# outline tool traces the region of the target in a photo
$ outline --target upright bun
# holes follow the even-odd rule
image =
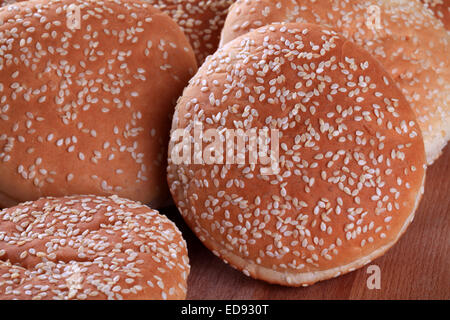
[[[436,17],[440,19],[444,24],[445,28],[450,31],[450,2],[447,0],[421,0],[425,5],[427,7],[433,11]]]
[[[260,0],[238,0],[231,9],[226,21],[221,40],[223,44],[249,31],[264,25],[276,22],[306,22],[330,26],[365,49],[381,62],[402,90],[417,116],[424,138],[428,164],[432,164],[439,156],[450,138],[450,54],[450,35],[439,20],[418,0],[364,0],[360,1],[328,0],[282,0],[278,1]]]
[[[168,182],[172,195],[182,215],[201,241],[217,255],[247,275],[274,283],[293,286],[306,285],[354,270],[381,255],[396,242],[412,220],[422,192],[425,173],[425,153],[421,133],[409,104],[384,68],[369,54],[327,27],[295,23],[269,25],[246,34],[225,45],[207,60],[185,90],[176,107],[169,150]],[[233,130],[240,137],[239,128],[246,132],[264,130],[279,133],[279,157],[276,163],[276,147],[271,146],[272,175],[262,169],[268,169],[262,158],[256,163],[250,161],[250,135],[245,146],[229,142]],[[197,138],[191,148],[177,139],[181,131],[184,137],[203,137],[203,143],[210,138],[224,149],[226,140],[227,155],[216,154],[209,158],[209,145],[202,148],[202,140]],[[188,148],[195,157],[190,160],[186,156]],[[277,134],[269,137],[276,146]],[[267,142],[267,136],[260,135],[258,140]],[[199,160],[199,148],[203,156],[203,165]],[[260,157],[265,145],[259,143]],[[228,157],[230,150],[235,160]]]
[[[220,36],[230,5],[236,0],[144,0],[167,14],[178,23],[183,30],[190,41],[195,53],[198,63],[202,64],[206,57],[215,52],[218,46],[220,40]]]
[[[11,206],[23,201],[34,200],[44,196],[62,196],[76,194],[117,195],[158,206],[169,196],[166,180],[166,158],[171,119],[176,101],[189,79],[196,71],[195,56],[184,34],[172,19],[144,2],[125,0],[115,1],[75,0],[32,0],[0,8],[0,206]],[[80,28],[71,18],[76,16],[77,7],[80,11]]]
[[[185,242],[177,228],[170,220],[151,209],[138,203],[113,196],[109,197],[89,196],[73,196],[62,198],[43,198],[33,202],[23,203],[15,207],[0,211],[0,295],[0,299],[161,299],[184,299],[186,295],[186,280],[190,270]]]

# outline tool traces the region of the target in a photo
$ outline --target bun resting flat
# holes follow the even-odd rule
[[[0,8],[0,146],[0,206],[11,206],[23,201],[34,200],[44,196],[61,196],[75,194],[117,195],[157,206],[165,201],[169,194],[165,176],[167,145],[174,105],[189,79],[196,71],[195,55],[181,29],[168,17],[144,2],[124,0],[112,1],[77,0],[46,1],[32,0]],[[67,13],[78,7],[80,11],[80,28],[69,28]]]
[[[185,242],[174,224],[156,211],[138,203],[113,196],[109,197],[91,196],[73,196],[61,198],[43,198],[33,202],[28,202],[0,211],[0,299],[174,299],[184,299],[186,295],[186,280],[190,270]]]
[[[212,164],[176,160],[178,141],[173,136],[169,148],[168,182],[174,200],[187,223],[203,243],[226,262],[250,276],[273,283],[292,286],[307,285],[346,273],[360,267],[381,255],[397,241],[411,221],[422,194],[426,167],[423,141],[414,113],[403,95],[384,68],[371,55],[329,28],[316,25],[292,23],[269,25],[250,32],[226,44],[210,57],[191,80],[177,104],[173,121],[172,135],[180,129],[194,136],[195,123],[201,122],[204,132],[216,129],[221,140],[227,130],[279,130],[279,171],[271,175],[263,174],[261,162],[249,164],[249,145],[245,145],[245,164],[220,163],[220,154]],[[227,148],[227,152],[236,151],[238,144]]]
[[[450,35],[445,29],[441,21],[432,15],[430,11],[418,0],[365,0],[359,1],[337,0],[284,0],[277,1],[261,0],[238,0],[231,8],[223,30],[221,43],[223,44],[249,31],[267,24],[278,22],[292,22],[313,23],[332,27],[346,37],[365,49],[381,62],[403,92],[416,114],[424,138],[428,164],[432,164],[439,156],[450,138],[450,54]]]

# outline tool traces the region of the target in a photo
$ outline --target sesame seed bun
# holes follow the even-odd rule
[[[166,15],[144,2],[124,0],[116,1],[72,0],[32,0],[0,8],[0,206],[8,206],[46,196],[62,196],[76,194],[117,195],[157,206],[163,203],[169,196],[166,180],[166,157],[172,113],[177,99],[190,78],[196,71],[195,55],[181,29]],[[66,14],[70,5],[79,5],[81,18],[80,29],[69,29]]]
[[[382,254],[395,243],[411,221],[423,191],[425,172],[425,154],[422,136],[414,114],[402,93],[382,66],[368,53],[330,29],[317,25],[292,23],[268,25],[246,34],[226,44],[207,60],[185,90],[177,105],[171,130],[183,129],[193,135],[194,121],[202,123],[203,131],[233,129],[279,130],[279,171],[272,175],[263,175],[261,162],[249,164],[249,147],[245,149],[245,164],[187,164],[174,159],[178,142],[172,139],[169,148],[168,182],[174,200],[187,223],[205,245],[226,262],[250,276],[273,283],[291,286],[307,285],[346,273],[364,265]]]
[[[0,299],[90,299],[184,299],[186,295],[186,280],[190,270],[185,242],[176,226],[164,216],[153,210],[136,202],[119,198],[115,196],[108,197],[90,196],[72,196],[63,198],[43,198],[33,202],[28,202],[0,211],[0,279]]]
[[[283,0],[279,1],[259,0],[238,0],[231,8],[224,27],[221,42],[223,44],[249,31],[264,25],[277,22],[305,22],[330,26],[365,49],[381,62],[402,90],[417,116],[424,138],[428,164],[432,164],[439,156],[450,138],[450,55],[450,35],[439,20],[418,0],[365,0],[361,1],[323,0]],[[369,29],[368,22],[376,23],[376,19],[371,19],[376,11],[370,12],[371,5],[380,8],[380,29]]]
[[[13,4],[19,2],[26,1],[24,0],[0,0],[0,5],[1,7],[4,6],[11,4]]]
[[[178,23],[185,33],[193,48],[199,65],[203,63],[207,56],[215,52],[218,46],[220,39],[220,34],[224,24],[228,11],[229,6],[236,0],[144,0],[167,14]]]
[[[432,10],[436,17],[440,19],[444,24],[445,28],[450,31],[450,2],[445,0],[421,0],[424,4],[427,7]]]

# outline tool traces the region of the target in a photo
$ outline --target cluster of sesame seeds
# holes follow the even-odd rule
[[[222,29],[230,6],[235,0],[144,0],[167,14],[182,28],[189,40],[194,50],[199,64],[203,63],[207,56],[215,52],[218,46],[220,38],[220,34]]]
[[[20,177],[14,181],[15,188],[25,191],[12,197],[23,201],[47,195],[63,195],[77,193],[116,194],[144,202],[159,201],[165,197],[165,160],[170,122],[170,111],[186,83],[195,71],[196,65],[194,55],[186,38],[171,19],[161,15],[147,3],[126,0],[110,1],[77,0],[49,1],[34,0],[0,8],[0,177]],[[81,14],[80,30],[70,30],[66,24],[66,9],[71,4],[78,4]],[[0,184],[3,192],[12,187],[10,183]],[[165,28],[167,32],[160,34],[160,28]]]
[[[237,39],[218,50],[200,69],[180,99],[174,117],[173,128],[192,130],[194,121],[203,122],[204,130],[215,128],[220,132],[225,129],[278,129],[280,133],[280,173],[270,176],[260,175],[261,165],[240,164],[176,165],[169,159],[168,178],[171,192],[183,216],[200,239],[217,254],[248,275],[257,266],[284,274],[320,271],[343,265],[363,257],[396,238],[401,229],[414,211],[424,178],[424,154],[422,138],[412,110],[387,74],[371,56],[331,30],[312,25],[284,24],[266,26]],[[237,265],[232,256],[244,259],[245,264]]]
[[[450,30],[450,4],[448,1],[444,0],[421,0],[427,8],[431,9],[437,18],[439,18],[444,24],[447,30]]]
[[[416,114],[424,138],[428,164],[432,163],[440,154],[450,137],[450,60],[449,52],[450,36],[438,19],[434,18],[419,0],[409,1],[367,0],[362,1],[340,0],[336,1],[322,0],[293,1],[289,0],[272,2],[263,0],[238,0],[231,9],[226,22],[223,34],[229,40],[269,23],[280,22],[294,22],[311,23],[330,26],[365,49],[381,62],[399,86]],[[370,30],[367,23],[372,19],[367,9],[371,6],[377,6],[381,12],[380,29]]]
[[[186,245],[175,225],[157,212],[135,202],[115,197],[76,196],[63,198],[45,198],[0,211],[0,298],[5,299],[165,299],[180,299],[186,295],[186,280],[189,273],[189,266]]]
[[[25,1],[23,0],[0,0],[0,7],[6,6],[7,5],[16,3],[21,1]]]

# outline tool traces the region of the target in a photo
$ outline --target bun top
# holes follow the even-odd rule
[[[26,0],[0,0],[0,7],[4,6],[18,2],[24,1]]]
[[[312,23],[331,26],[346,37],[365,49],[381,62],[400,87],[416,114],[424,137],[428,163],[431,164],[440,154],[450,137],[450,54],[450,35],[439,20],[418,0],[364,0],[360,1],[326,0],[282,0],[278,1],[260,0],[238,0],[231,8],[224,27],[221,42],[223,44],[249,31],[274,22],[293,22]]]
[[[167,14],[178,23],[185,33],[189,40],[195,52],[199,66],[203,63],[207,56],[215,52],[218,46],[220,39],[220,34],[222,29],[230,6],[235,0],[215,0],[211,1],[199,0],[144,0]]]
[[[421,0],[425,5],[427,7],[432,10],[436,17],[440,19],[444,24],[445,28],[450,31],[450,3],[449,1],[441,0]]]
[[[176,226],[164,216],[138,203],[116,197],[73,196],[62,198],[44,198],[0,211],[0,279],[0,299],[103,299],[183,299],[186,295],[186,280],[189,273],[189,268],[186,244]]]
[[[422,137],[413,112],[408,103],[389,75],[372,56],[329,28],[315,25],[291,23],[265,26],[229,42],[208,59],[191,81],[177,104],[172,127],[173,136],[180,128],[195,137],[195,122],[202,123],[204,164],[179,160],[179,144],[174,135],[169,148],[168,182],[174,199],[183,216],[200,239],[218,255],[235,267],[256,278],[286,285],[308,284],[347,272],[368,262],[381,254],[395,242],[411,220],[420,197],[424,178],[425,157]],[[249,142],[240,148],[236,138],[230,147],[226,135],[237,129],[248,130],[279,130],[279,171],[271,175],[263,175],[264,164],[250,162]],[[217,140],[238,158],[237,152],[245,150],[245,163],[231,163],[219,154],[207,165],[206,134],[211,129],[216,130]],[[202,149],[200,139],[191,150]]]
[[[0,192],[3,196],[0,205],[11,205],[23,201],[37,199],[42,196],[61,196],[75,194],[117,195],[147,203],[160,204],[168,195],[165,170],[168,139],[173,108],[184,87],[196,70],[195,56],[181,29],[166,15],[144,2],[124,0],[116,1],[72,0],[32,0],[0,8]],[[80,14],[79,25],[71,20],[78,8]]]

